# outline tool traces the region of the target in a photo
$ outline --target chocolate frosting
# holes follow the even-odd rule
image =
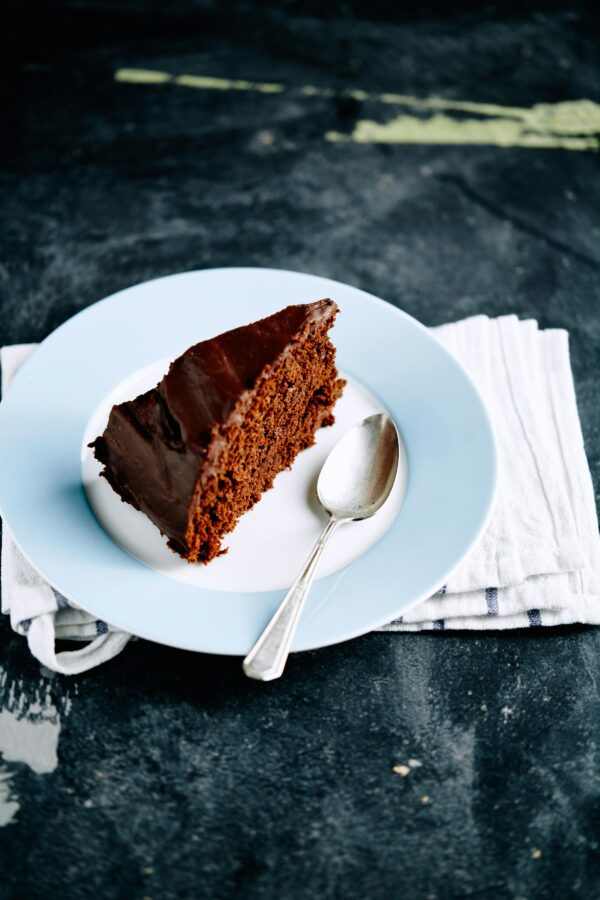
[[[333,317],[336,307],[332,300],[323,300],[310,304],[291,306],[269,317],[248,325],[232,330],[212,339],[195,345],[174,361],[158,389],[172,417],[178,424],[183,442],[192,450],[201,451],[209,443],[213,426],[225,423],[242,395],[253,388],[263,369],[277,360],[291,342],[301,334],[308,323]]]
[[[262,320],[230,331],[191,347],[171,364],[168,372],[156,388],[136,398],[113,407],[104,433],[93,442],[96,458],[105,465],[103,474],[122,499],[141,509],[169,537],[171,546],[184,553],[189,509],[199,475],[207,462],[207,454],[221,427],[234,418],[240,407],[250,398],[259,378],[284,355],[287,349],[303,337],[313,322],[333,321],[338,308],[333,301],[327,299],[308,304],[290,306]]]

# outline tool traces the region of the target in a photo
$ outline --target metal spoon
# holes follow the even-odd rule
[[[348,431],[330,452],[320,472],[317,487],[318,499],[329,514],[329,519],[301,571],[262,634],[243,662],[245,675],[258,680],[267,681],[281,677],[303,606],[310,589],[317,565],[326,543],[338,526],[344,523],[369,518],[380,509],[391,492],[397,472],[400,450],[398,434],[391,418],[384,414],[376,414],[365,419]]]

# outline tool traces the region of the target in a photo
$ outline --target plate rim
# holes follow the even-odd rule
[[[400,606],[398,614],[408,611],[432,595],[468,557],[488,526],[498,494],[498,445],[494,425],[487,405],[480,390],[466,369],[423,323],[399,307],[359,287],[313,273],[274,267],[246,266],[223,266],[211,268],[186,270],[138,282],[91,303],[64,321],[38,344],[32,355],[75,320],[86,316],[96,308],[134,290],[181,278],[209,273],[243,274],[248,273],[274,273],[323,281],[331,285],[356,292],[372,303],[393,313],[427,335],[427,339],[434,342],[439,352],[452,367],[460,372],[477,399],[481,414],[488,431],[491,475],[486,505],[478,528],[460,556],[453,563],[441,578],[437,578],[413,600]],[[135,632],[126,626],[122,626],[111,616],[110,625],[146,640],[179,649],[228,656],[240,656],[243,652],[219,648],[213,644],[199,647],[197,641],[165,639],[136,626]],[[342,628],[336,637],[308,641],[293,647],[293,652],[303,652],[341,643],[369,633],[391,623],[387,612],[384,617],[372,620],[368,626],[346,630]],[[21,553],[37,573],[55,590],[76,606],[101,619],[103,614],[93,610],[93,605],[75,598],[53,582],[31,558],[13,533],[10,524],[6,519],[2,501],[0,496],[0,512],[4,526]],[[29,357],[19,368],[11,382],[26,375]],[[249,595],[283,595],[281,590],[254,592],[240,592]],[[359,560],[339,570],[343,573]],[[401,423],[396,423],[401,430]]]

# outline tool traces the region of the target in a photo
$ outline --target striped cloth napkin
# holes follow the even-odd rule
[[[480,389],[494,423],[499,453],[499,492],[491,520],[476,549],[434,597],[417,605],[382,630],[405,631],[461,629],[498,629],[578,623],[600,624],[600,545],[594,491],[585,453],[569,359],[568,334],[565,330],[540,330],[534,320],[520,321],[515,315],[495,319],[479,316],[433,329],[437,339],[458,359]]]
[[[437,593],[380,630],[403,631],[466,629],[500,629],[575,623],[600,624],[600,541],[592,483],[584,449],[569,359],[567,331],[538,329],[535,321],[519,321],[515,315],[495,319],[479,316],[431,330],[439,341],[453,353],[470,374],[484,396],[494,422],[499,446],[500,485],[496,505],[487,529],[470,557]],[[13,629],[27,638],[31,653],[49,669],[73,675],[101,664],[121,652],[131,637],[72,605],[45,582],[23,558],[5,526],[2,549],[2,612],[9,614]],[[36,345],[19,345],[0,349],[3,395],[20,364],[34,351]],[[76,650],[56,650],[57,639],[87,642]]]
[[[99,665],[121,652],[132,636],[120,631],[71,604],[38,574],[20,552],[7,527],[3,524],[0,572],[1,580],[1,611],[10,617],[11,626],[15,632],[26,637],[31,652],[46,668],[64,674],[77,674]],[[0,349],[0,361],[2,368],[2,396],[4,396],[14,375],[20,366],[36,348],[35,344],[6,346]],[[79,646],[74,650],[57,650],[56,640],[77,642]]]

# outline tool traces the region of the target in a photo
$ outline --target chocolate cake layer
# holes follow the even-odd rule
[[[168,538],[170,547],[191,561],[207,561],[219,553],[221,538],[272,483],[277,472],[290,465],[300,449],[313,443],[316,428],[333,421],[331,409],[343,387],[335,367],[335,351],[327,336],[338,309],[330,299],[289,307],[269,317],[192,346],[174,362],[158,386],[133,400],[113,406],[105,432],[92,445],[98,460],[104,464],[103,474],[122,499],[144,512]]]

